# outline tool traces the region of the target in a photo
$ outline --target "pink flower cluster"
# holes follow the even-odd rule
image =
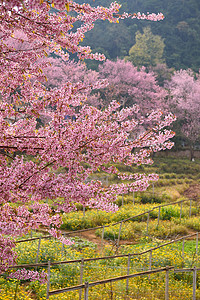
[[[182,134],[188,139],[191,151],[193,149],[196,142],[199,138],[200,126],[200,119],[199,115],[200,109],[200,73],[194,74],[193,70],[187,69],[189,70],[184,70],[176,71],[172,77],[172,81],[167,84],[167,88],[170,90],[169,104],[175,112],[178,120],[181,120],[182,124],[181,129]]]
[[[38,271],[34,271],[23,269],[19,270],[18,270],[15,272],[10,274],[9,277],[9,278],[13,279],[22,280],[39,281],[41,284],[45,284],[47,281],[47,273],[46,273],[43,271],[39,273]]]
[[[16,259],[16,255],[14,251],[13,250],[14,246],[15,246],[14,242],[9,239],[10,238],[3,236],[5,235],[0,234],[0,273],[1,273],[8,269],[9,266],[14,264]]]
[[[49,231],[50,234],[57,239],[62,243],[66,245],[71,245],[73,244],[71,240],[67,239],[57,230],[53,228],[52,227]]]
[[[119,17],[122,19],[130,18],[135,19],[143,20],[147,19],[145,20],[155,21],[159,21],[164,19],[164,15],[161,13],[156,14],[154,13],[151,14],[149,13],[146,14],[138,12],[138,13],[131,14],[125,13],[124,13]]]

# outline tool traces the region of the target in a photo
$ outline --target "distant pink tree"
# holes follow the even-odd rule
[[[144,115],[155,109],[165,109],[165,102],[164,100],[167,94],[165,90],[157,85],[156,78],[153,72],[146,73],[144,67],[139,70],[130,62],[118,59],[116,62],[108,60],[102,64],[99,68],[99,77],[102,79],[107,79],[109,84],[105,89],[101,89],[101,96],[104,102],[105,107],[114,99],[118,101],[123,107],[130,107],[137,104]]]
[[[166,87],[168,87],[170,91],[171,96],[170,101],[171,110],[175,112],[178,120],[182,121],[181,131],[184,137],[188,138],[190,148],[191,158],[192,160],[193,156],[193,152],[194,148],[196,142],[200,136],[200,75],[199,73],[195,75],[192,70],[188,69],[189,70],[182,70],[178,71],[173,75],[172,80],[168,83]]]
[[[43,69],[44,80],[43,78],[42,82],[49,91],[56,88],[60,88],[64,85],[69,84],[67,83],[76,84],[81,83],[85,85],[90,88],[82,89],[82,94],[84,94],[87,99],[87,102],[97,107],[102,104],[99,91],[91,92],[95,87],[95,86],[98,81],[98,87],[105,88],[108,84],[107,80],[102,79],[100,80],[99,76],[99,72],[92,70],[88,69],[85,63],[80,61],[77,62],[73,60],[64,60],[60,57],[47,57],[42,61],[48,65]]]
[[[75,83],[81,82],[85,82],[87,84],[94,84],[98,79],[98,74],[97,72],[92,70],[88,70],[85,63],[81,62],[77,62],[69,60],[66,61],[61,58],[57,58],[49,57],[43,60],[50,65],[43,70],[47,80],[48,81],[44,82],[45,86],[51,89],[54,88],[59,88],[68,82]]]
[[[166,82],[170,81],[172,76],[174,72],[174,69],[172,68],[168,68],[168,66],[164,63],[162,64],[157,64],[156,66],[152,67],[149,68],[150,71],[154,72],[155,76],[156,76],[156,80],[159,85],[160,86],[165,87],[163,86],[167,83]]]

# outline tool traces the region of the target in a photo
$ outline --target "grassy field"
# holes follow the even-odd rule
[[[125,169],[121,166],[117,166],[121,171],[129,173],[137,171],[161,174],[159,181],[149,188],[147,192],[134,194],[134,205],[132,193],[125,196],[122,204],[122,196],[118,197],[119,210],[115,213],[109,213],[86,209],[85,216],[80,205],[78,211],[63,215],[62,231],[73,231],[73,235],[76,236],[76,230],[105,225],[111,225],[104,230],[104,248],[101,244],[102,229],[98,229],[92,232],[93,242],[89,241],[91,236],[89,230],[84,239],[78,236],[73,238],[74,244],[70,246],[64,246],[59,242],[53,239],[49,240],[42,240],[38,258],[39,262],[70,260],[115,255],[118,250],[118,254],[138,253],[165,243],[170,240],[200,231],[200,201],[199,197],[200,173],[200,161],[191,162],[185,159],[173,159],[155,158],[155,165],[137,168],[131,167]],[[126,282],[122,281],[95,287],[89,290],[89,299],[141,299],[146,300],[155,299],[164,299],[165,277],[164,273],[134,278],[129,280],[129,294],[126,293]],[[178,242],[158,249],[152,252],[151,269],[169,266],[173,266],[177,268],[190,268],[194,266],[200,267],[199,259],[200,247],[200,241],[198,245],[198,250],[196,254],[196,235],[193,239],[185,240],[183,249],[183,241]],[[5,275],[0,278],[0,300],[17,299],[46,299],[46,284],[35,282],[21,281],[19,285],[16,280],[7,279]],[[99,260],[84,263],[83,282],[87,281],[91,282],[127,274],[127,257],[112,259]],[[50,290],[57,289],[79,284],[81,263],[73,263],[66,265],[58,265],[51,268],[51,283]],[[169,299],[192,299],[192,273],[176,274],[171,270],[169,280]],[[35,263],[38,249],[38,240],[30,242],[17,244],[18,264],[25,264]],[[130,274],[149,269],[150,257],[149,252],[142,255],[134,256],[130,262]],[[150,210],[148,232],[147,231],[147,213],[123,224],[120,237],[121,243],[119,249],[116,248],[120,224],[112,225],[112,224]],[[50,299],[79,299],[79,292],[75,291],[50,297]],[[197,283],[196,300],[200,299],[200,272],[197,276]],[[182,207],[180,203],[173,206],[172,202],[190,199],[193,198],[190,218],[190,201],[183,202]],[[158,210],[154,207],[166,204],[170,204],[160,208],[159,226],[158,223]],[[114,175],[107,180],[110,184],[117,181]],[[101,178],[106,174],[98,173],[93,176]],[[34,236],[42,235],[34,232]]]

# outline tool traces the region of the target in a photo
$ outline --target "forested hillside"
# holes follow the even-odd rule
[[[146,13],[147,12],[163,13],[165,17],[164,21],[156,22],[150,22],[145,20],[140,22],[133,20],[120,20],[120,24],[110,24],[106,22],[99,21],[99,22],[92,31],[88,33],[84,42],[85,45],[91,45],[94,51],[104,52],[108,58],[113,59],[118,57],[122,58],[128,55],[130,49],[135,42],[135,35],[137,31],[143,32],[144,27],[150,26],[153,33],[159,35],[163,38],[165,43],[164,58],[168,66],[177,69],[183,68],[184,69],[191,68],[195,71],[198,71],[200,67],[200,41],[199,37],[200,31],[200,0],[122,0],[118,2],[122,4],[121,12],[129,12],[133,13],[138,11]],[[112,1],[104,0],[87,0],[90,4],[95,6],[102,5],[108,6]],[[83,3],[83,0],[79,0],[79,3]]]

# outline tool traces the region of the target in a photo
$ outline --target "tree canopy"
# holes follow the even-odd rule
[[[166,85],[169,90],[170,95],[169,100],[169,105],[171,109],[175,112],[177,116],[177,120],[181,126],[181,130],[182,136],[186,139],[189,144],[191,156],[191,160],[193,157],[193,153],[194,147],[196,142],[200,140],[200,114],[199,116],[200,108],[200,77],[199,73],[195,74],[192,70],[188,69],[189,70],[184,70],[176,71],[172,78],[170,82]]]
[[[119,19],[118,13],[120,5],[115,2],[108,7],[92,7],[87,4],[79,4],[73,1],[57,0],[50,5],[48,1],[34,0],[1,0],[0,10],[1,14],[0,65],[0,184],[0,272],[4,272],[15,261],[14,246],[14,241],[16,237],[43,225],[50,234],[65,243],[69,243],[58,230],[62,220],[59,213],[68,212],[76,208],[77,203],[93,208],[115,211],[117,208],[114,202],[118,194],[132,191],[145,190],[151,181],[159,179],[157,174],[133,174],[130,181],[126,183],[115,184],[105,187],[99,180],[87,182],[87,178],[92,174],[101,170],[109,174],[115,173],[119,178],[126,179],[113,165],[117,162],[127,165],[134,164],[138,165],[151,163],[150,153],[173,147],[170,139],[175,133],[165,128],[175,119],[172,114],[164,116],[160,110],[151,111],[146,118],[137,119],[133,117],[139,112],[137,105],[120,110],[120,104],[114,101],[104,110],[86,104],[87,96],[91,91],[105,86],[105,81],[89,82],[85,76],[79,76],[78,82],[74,77],[71,81],[66,77],[63,81],[57,76],[52,77],[51,73],[48,69],[52,62],[50,57],[58,57],[65,62],[52,63],[52,67],[56,69],[64,64],[69,58],[69,53],[76,53],[79,59],[89,59],[104,60],[104,55],[97,53],[92,53],[90,47],[80,45],[86,32],[92,29],[96,20],[106,20],[117,23]],[[146,15],[136,14],[129,15],[125,14],[119,18],[147,19],[156,21],[163,18],[162,14],[150,14]],[[140,132],[136,129],[144,123],[149,123],[148,129]],[[137,133],[133,139],[129,139],[130,134],[134,129]],[[41,116],[44,121],[43,126],[38,126],[38,120]],[[82,72],[82,66],[74,66],[77,72]],[[133,148],[139,149],[136,153],[131,152]],[[46,202],[49,198],[52,202],[51,206]]]
[[[143,34],[138,31],[136,33],[136,42],[131,48],[129,51],[129,56],[126,57],[127,60],[131,61],[133,65],[141,67],[143,66],[148,67],[152,66],[153,67],[157,65],[157,64],[161,64],[164,63],[163,55],[165,44],[164,46],[164,42],[160,36],[152,34],[150,27],[145,27],[143,30]]]

